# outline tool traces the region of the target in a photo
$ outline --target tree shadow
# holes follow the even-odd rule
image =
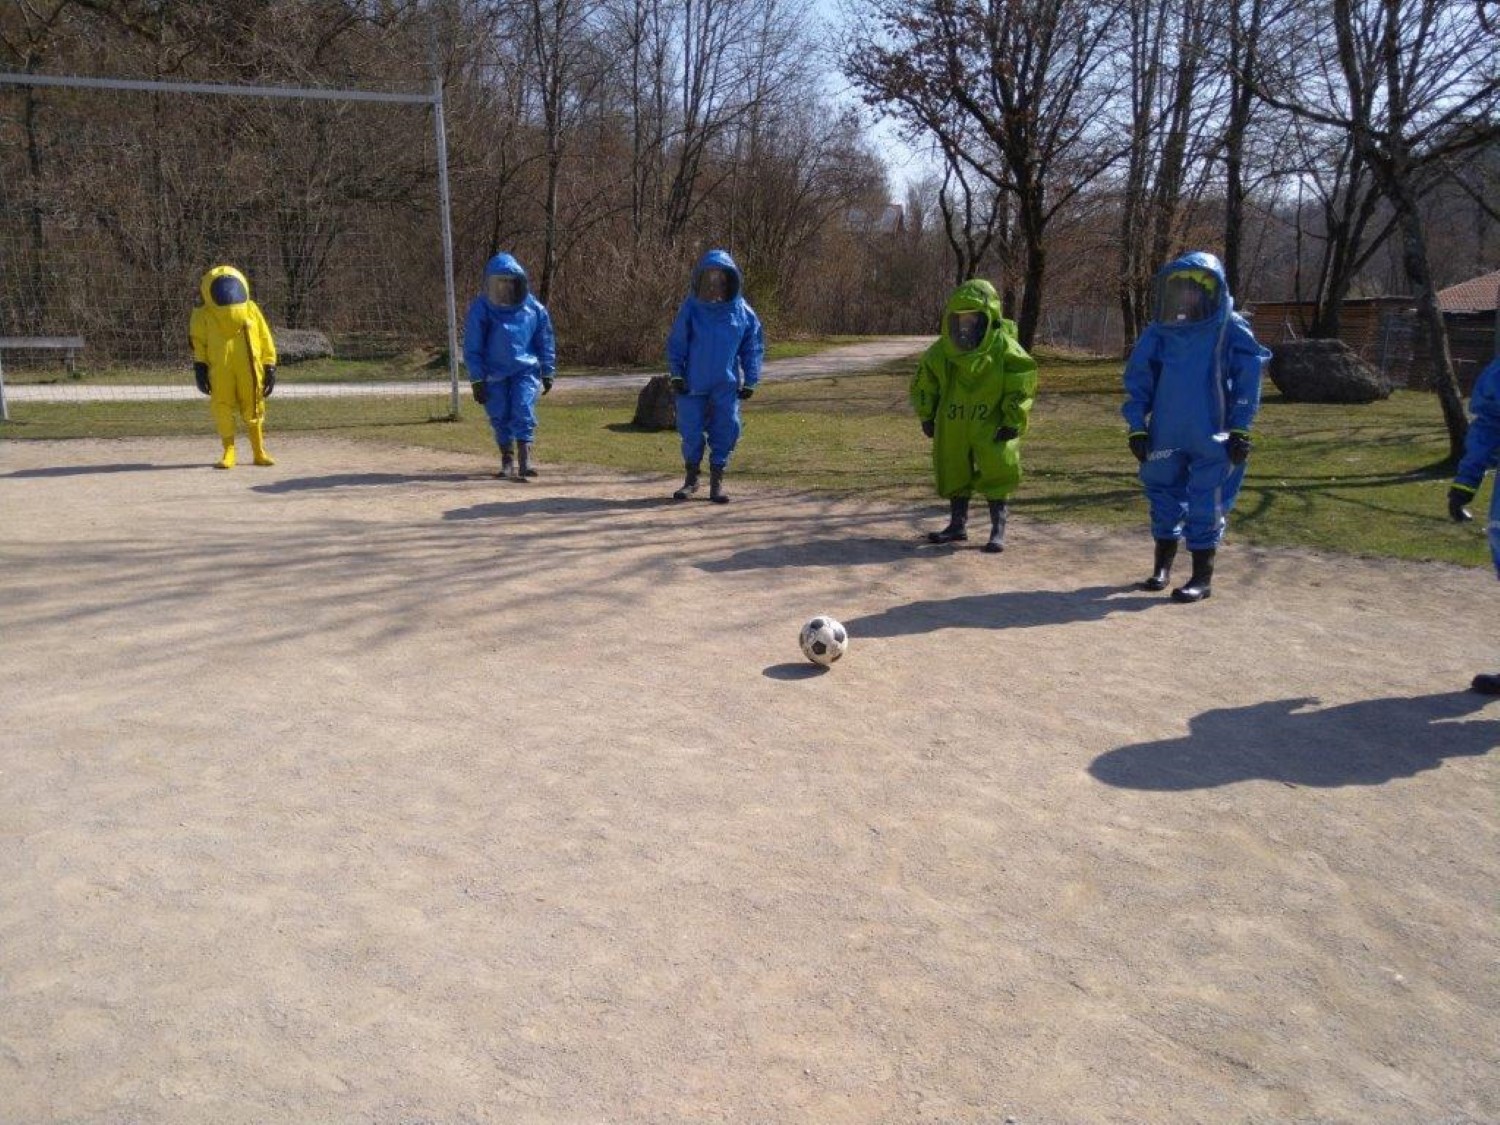
[[[812,540],[782,545],[744,549],[725,558],[693,564],[700,570],[711,573],[720,573],[762,569],[880,564],[907,558],[930,546],[924,541],[900,541],[885,539],[854,539],[841,538]]]
[[[539,496],[507,501],[494,501],[446,511],[443,515],[444,521],[455,521],[518,517],[537,514],[584,514],[681,506],[682,502],[676,501],[668,496],[656,496],[621,499],[570,496],[546,497]]]
[[[1115,613],[1139,611],[1172,603],[1162,595],[1140,594],[1134,585],[1089,587],[1070,591],[1018,591],[964,596],[950,599],[921,601],[895,606],[875,614],[845,622],[851,637],[892,637],[934,632],[945,628],[992,629],[1015,629],[1101,620]]]
[[[798,681],[816,678],[829,672],[830,668],[808,662],[788,662],[769,666],[764,669],[762,674],[768,678],[784,681]]]
[[[608,423],[603,427],[607,432],[642,435],[667,434],[677,433],[674,427],[657,427],[638,425],[633,422],[626,422],[622,423]]]
[[[1152,791],[1174,791],[1209,788],[1258,779],[1298,786],[1325,787],[1381,784],[1438,767],[1446,757],[1483,755],[1500,746],[1500,720],[1457,721],[1484,708],[1488,698],[1473,692],[1453,692],[1426,696],[1367,700],[1314,710],[1315,698],[1286,698],[1242,707],[1210,710],[1191,719],[1187,736],[1121,747],[1097,757],[1089,767],[1090,775],[1111,786]]]
[[[418,483],[451,483],[472,481],[493,475],[485,472],[463,473],[359,473],[337,474],[315,477],[290,478],[252,487],[251,491],[272,494],[325,490],[348,487],[388,486]]]
[[[121,463],[117,464],[61,466],[23,469],[0,475],[6,478],[52,478],[85,475],[137,472],[150,472],[207,468],[211,467],[211,461],[164,465],[146,463]]]

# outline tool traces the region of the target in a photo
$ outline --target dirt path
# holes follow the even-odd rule
[[[768,382],[808,380],[867,370],[906,356],[915,356],[931,342],[931,337],[900,336],[883,338],[829,348],[808,356],[768,361],[763,367],[763,379]],[[126,401],[197,400],[200,396],[185,367],[182,381],[171,384],[114,385],[22,384],[4,388],[10,402]],[[442,396],[452,387],[446,374],[424,380],[306,383],[280,381],[275,390],[276,399],[341,397]],[[629,390],[643,386],[655,372],[638,372],[564,377],[557,381],[555,392],[573,392],[604,389]]]
[[[916,546],[936,512],[746,491],[726,508],[663,501],[670,481],[554,473],[527,487],[488,479],[478,458],[284,437],[275,470],[202,469],[202,441],[0,443],[0,1122],[746,1122],[1475,1122],[1500,1120],[1496,766],[1500,707],[1462,691],[1473,671],[1500,666],[1494,578],[1481,572],[1228,548],[1212,601],[1190,608],[1133,591],[1150,543],[1017,521],[1003,557]],[[843,618],[853,638],[848,660],[822,676],[797,663],[796,626],[820,610]]]

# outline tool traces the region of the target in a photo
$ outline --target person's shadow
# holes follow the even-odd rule
[[[1473,692],[1455,692],[1409,698],[1384,698],[1317,709],[1317,699],[1293,698],[1207,711],[1190,720],[1187,736],[1125,746],[1102,754],[1089,765],[1089,773],[1100,782],[1123,788],[1158,791],[1210,788],[1257,779],[1302,786],[1376,785],[1438,767],[1445,758],[1486,754],[1500,745],[1500,721],[1493,719],[1457,721],[1484,708],[1488,698]]]
[[[1015,629],[1101,620],[1115,613],[1134,612],[1171,603],[1162,595],[1131,594],[1138,588],[1130,585],[1089,587],[1068,591],[1017,591],[963,596],[949,599],[919,601],[888,608],[879,613],[844,622],[852,638],[893,637],[933,632],[948,628],[987,629]]]

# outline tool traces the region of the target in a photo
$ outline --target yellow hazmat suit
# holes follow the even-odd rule
[[[201,303],[193,310],[189,327],[198,382],[202,389],[205,368],[212,416],[223,443],[223,455],[216,467],[227,469],[235,466],[235,412],[237,408],[245,423],[257,466],[275,464],[264,448],[263,431],[266,395],[274,388],[275,346],[268,324],[259,307],[249,299],[249,285],[244,275],[231,266],[221,265],[206,272],[200,282]]]

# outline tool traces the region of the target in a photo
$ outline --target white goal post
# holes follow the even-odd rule
[[[81,339],[81,368],[89,374],[102,363],[125,370],[119,378],[14,379],[0,401],[132,401],[195,397],[186,369],[186,326],[200,273],[223,260],[249,269],[252,293],[275,327],[350,342],[350,355],[407,349],[402,365],[345,365],[324,383],[317,375],[279,382],[277,397],[442,395],[446,417],[458,417],[460,381],[449,171],[441,78],[427,93],[0,73],[0,93],[26,98],[25,116],[0,114],[0,199],[0,339],[13,345],[0,364],[14,358],[56,366],[58,353],[25,346],[50,339]],[[206,108],[225,98],[332,106],[303,118]],[[432,116],[431,151],[412,141],[412,123],[371,118],[365,106],[414,107]],[[445,349],[440,344],[432,234],[440,244]],[[223,168],[202,167],[194,147],[200,132]],[[86,276],[94,264],[118,274],[124,294],[107,293],[108,278]],[[410,345],[420,337],[432,359],[418,368]],[[358,308],[348,289],[368,285],[367,308]],[[224,229],[191,231],[217,212]],[[436,199],[421,194],[436,164]],[[343,297],[342,307],[321,303],[331,290]],[[163,232],[177,241],[172,253],[160,250]],[[296,214],[298,199],[312,199],[311,214]],[[141,307],[149,287],[155,323]],[[366,230],[359,226],[366,214],[380,217]],[[317,322],[325,306],[336,325]],[[443,385],[431,378],[445,365]]]

